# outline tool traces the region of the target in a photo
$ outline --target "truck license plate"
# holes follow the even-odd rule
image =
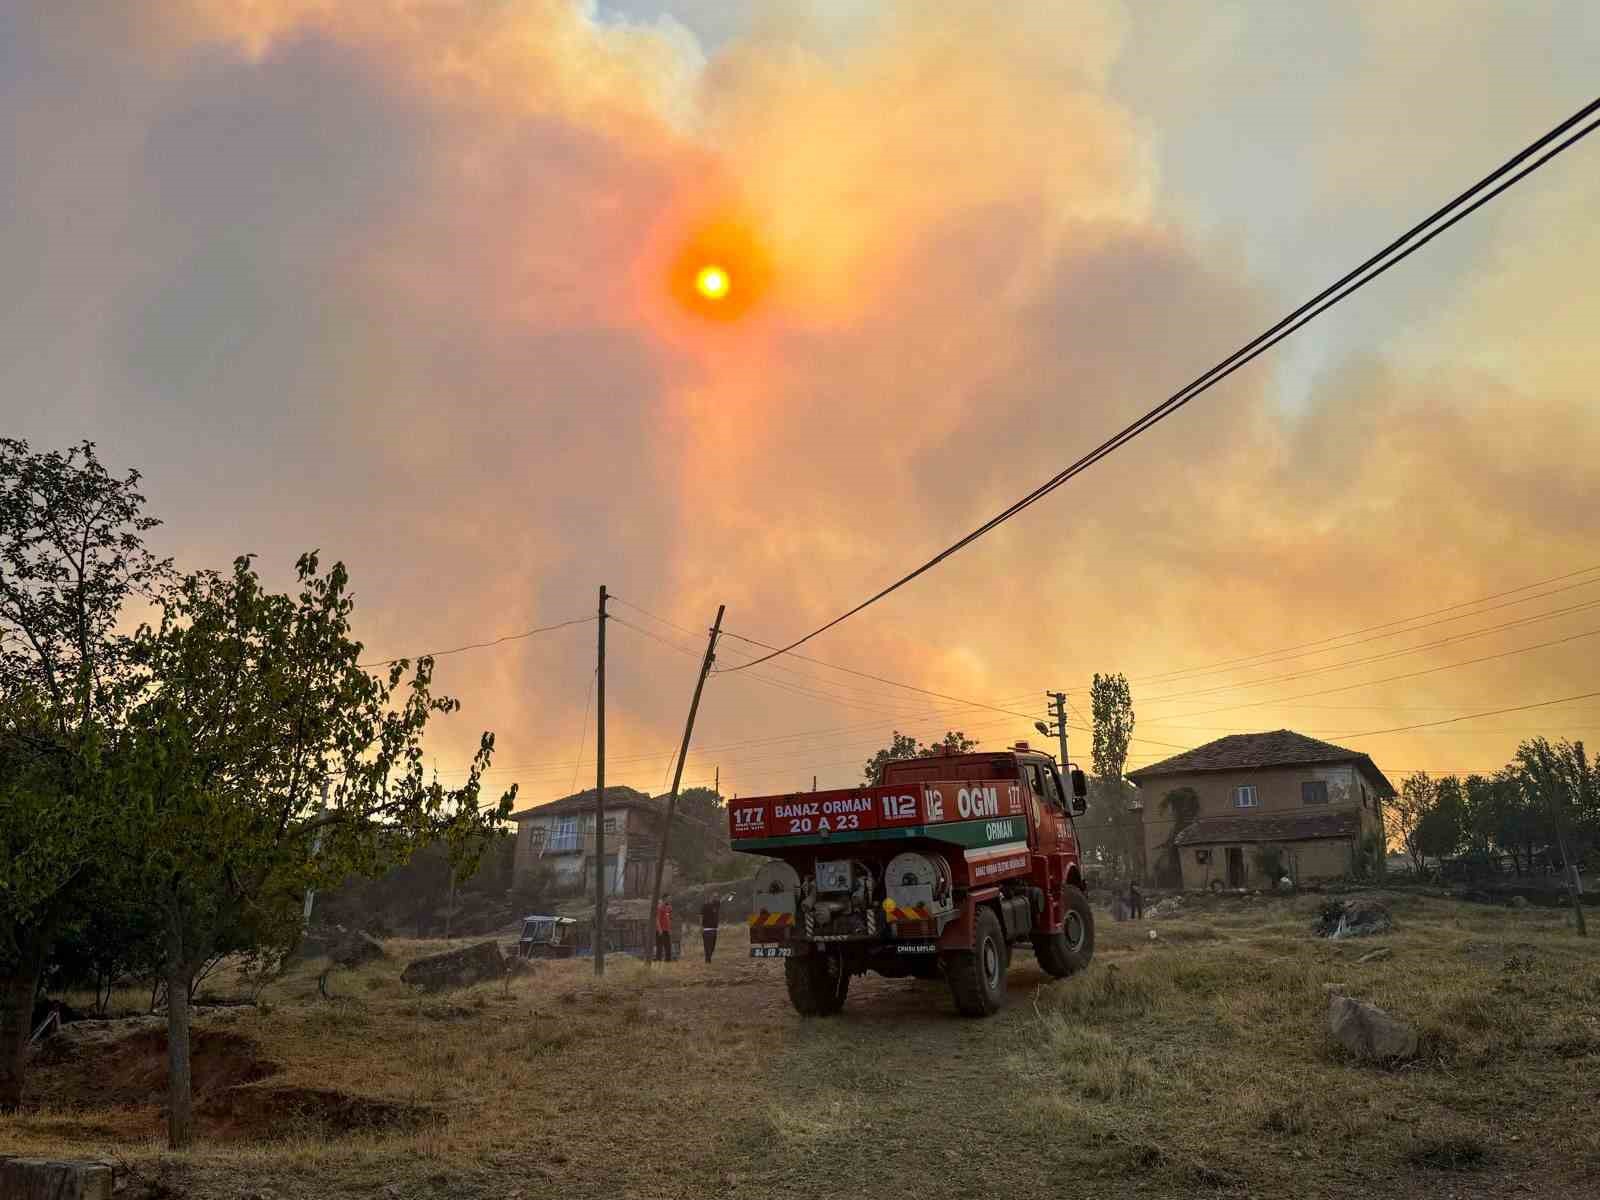
[[[938,950],[935,942],[901,942],[896,944],[896,950],[898,954],[934,954]]]
[[[772,945],[768,946],[750,946],[750,958],[784,958],[792,956],[792,948],[786,945]]]

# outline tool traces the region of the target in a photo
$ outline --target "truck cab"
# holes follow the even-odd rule
[[[1052,757],[1020,743],[1006,749],[891,761],[871,787],[734,800],[729,809],[733,848],[770,857],[757,875],[755,905],[750,921],[752,957],[783,959],[791,1002],[804,1015],[827,1015],[841,1008],[851,976],[871,970],[886,976],[945,977],[963,1014],[985,1016],[1001,1007],[1012,947],[1029,946],[1046,973],[1062,977],[1086,966],[1093,953],[1093,918],[1087,901],[1073,816],[1084,811],[1084,775],[1070,766],[1065,775]]]

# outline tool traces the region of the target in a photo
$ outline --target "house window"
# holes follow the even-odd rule
[[[1259,802],[1256,787],[1252,785],[1243,785],[1235,788],[1233,794],[1233,803],[1234,807],[1241,809],[1259,806]]]
[[[612,817],[606,817],[603,824],[605,833],[610,834],[615,833],[617,829],[617,825],[616,818]]]
[[[1363,781],[1360,785],[1360,790],[1361,802],[1363,809],[1367,808],[1369,804],[1368,792]]]
[[[1198,849],[1194,851],[1195,857],[1196,864],[1208,864],[1210,860],[1210,854],[1209,849]]]
[[[1303,804],[1327,804],[1329,799],[1327,782],[1323,781],[1303,781],[1301,787]]]
[[[547,850],[553,852],[578,850],[578,825],[576,816],[558,817],[555,829],[547,844]]]
[[[536,853],[542,852],[548,831],[544,826],[529,823],[526,827],[526,844],[529,852]]]

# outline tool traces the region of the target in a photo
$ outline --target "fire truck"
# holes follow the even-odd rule
[[[893,761],[882,766],[875,786],[734,799],[728,811],[733,849],[770,858],[758,871],[750,928],[750,956],[783,960],[788,995],[802,1016],[831,1016],[843,1006],[851,977],[870,971],[889,977],[945,978],[960,1013],[978,1018],[998,1011],[1005,1001],[1007,972],[1013,947],[1030,947],[1043,971],[1060,978],[1087,967],[1094,950],[1094,921],[1086,893],[1073,817],[1086,811],[1084,773],[1068,765],[1064,775],[1053,757],[1020,742],[1003,751],[962,753]]]

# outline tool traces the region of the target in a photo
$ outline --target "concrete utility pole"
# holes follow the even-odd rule
[[[1048,712],[1054,723],[1053,732],[1057,735],[1059,743],[1059,765],[1062,770],[1069,769],[1066,697],[1064,692],[1046,693],[1051,702]]]
[[[1561,856],[1569,900],[1573,907],[1578,936],[1587,937],[1586,919],[1583,909],[1581,877],[1569,851],[1565,825],[1558,802],[1552,794],[1548,804],[1556,829],[1558,849]],[[1549,772],[1545,772],[1545,778],[1553,783]]]
[[[597,707],[597,791],[595,812],[596,902],[593,935],[594,970],[597,977],[604,974],[605,944],[605,922],[607,893],[605,873],[604,841],[605,737],[605,643],[608,594],[605,585],[599,587],[596,703]]]
[[[704,684],[714,661],[714,653],[726,605],[719,605],[692,697],[682,741],[676,764],[659,846],[649,917],[653,931],[656,912],[660,901],[671,827],[686,757]],[[651,953],[646,962],[654,961]]]

